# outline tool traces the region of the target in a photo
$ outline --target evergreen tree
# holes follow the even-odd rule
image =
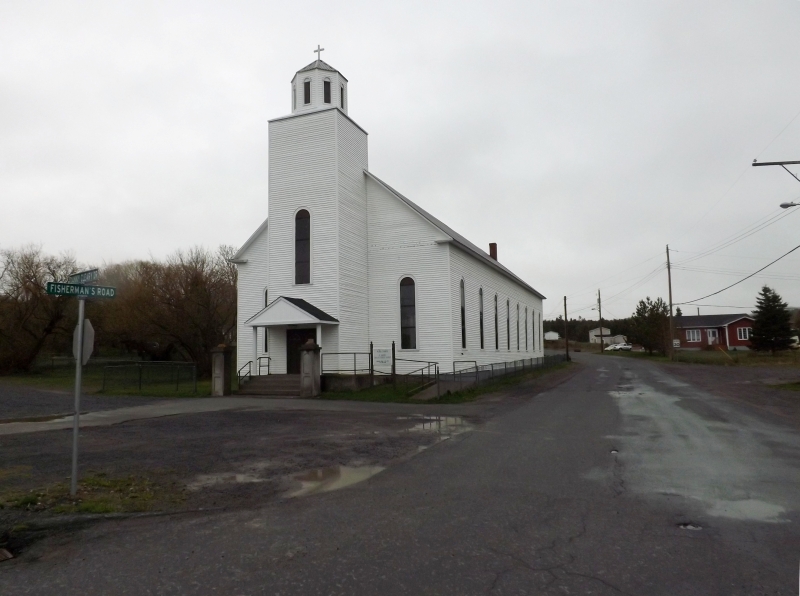
[[[654,350],[666,353],[668,349],[668,343],[669,327],[668,322],[669,306],[660,298],[653,300],[648,296],[645,300],[640,300],[630,321],[631,325],[631,336],[634,342],[639,343],[652,355]]]
[[[680,307],[677,307],[675,315],[679,317],[682,316],[682,312]]]
[[[765,285],[757,298],[757,307],[754,313],[754,322],[751,342],[753,349],[761,351],[770,350],[774,355],[775,351],[788,349],[792,341],[791,337],[790,316],[788,306],[776,292]]]

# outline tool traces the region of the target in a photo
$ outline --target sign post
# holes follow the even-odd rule
[[[75,497],[77,490],[78,466],[78,448],[80,405],[80,398],[82,382],[83,350],[84,337],[85,297],[78,298],[79,310],[77,332],[77,339],[78,353],[75,359],[75,384],[73,430],[73,445],[70,495]]]
[[[78,300],[78,322],[75,332],[73,347],[73,354],[75,358],[75,375],[72,460],[70,495],[75,496],[77,491],[78,471],[78,454],[80,415],[80,401],[82,385],[82,367],[88,360],[92,352],[94,332],[89,322],[85,320],[85,301],[90,298],[101,298],[110,299],[115,297],[117,288],[83,284],[96,282],[99,278],[97,269],[77,273],[69,277],[69,283],[47,282],[46,287],[47,294],[62,296],[75,296]]]

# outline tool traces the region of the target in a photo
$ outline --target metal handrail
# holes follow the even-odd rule
[[[247,363],[240,368],[237,372],[239,386],[241,386],[243,379],[248,377],[252,377],[252,361],[248,361]],[[247,367],[247,373],[243,375],[242,372]]]
[[[258,358],[258,363],[257,365],[258,375],[261,376],[261,371],[263,367],[262,362],[262,360],[266,359],[267,361],[267,375],[271,375],[270,374],[271,357],[267,356],[261,356],[259,357]]]
[[[456,374],[456,372],[460,372],[474,368],[477,370],[478,366],[477,361],[473,360],[464,360],[462,361],[453,361],[453,374]],[[473,365],[472,367],[468,367],[463,369],[459,369],[459,371],[456,371],[456,364],[458,364],[459,363],[472,363]]]
[[[362,371],[370,372],[370,367],[364,368],[357,368],[357,357],[358,355],[370,357],[370,352],[343,352],[339,353],[329,352],[321,353],[321,360],[320,365],[322,373],[328,372],[332,373],[345,372],[352,372],[354,375]],[[326,369],[324,365],[324,356],[334,356],[332,355],[341,356],[353,356],[353,368],[346,368]]]

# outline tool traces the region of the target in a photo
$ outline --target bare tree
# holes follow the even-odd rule
[[[29,370],[50,338],[56,334],[71,332],[67,313],[74,307],[72,298],[51,296],[46,293],[46,282],[65,282],[69,275],[77,271],[77,264],[73,256],[67,255],[55,256],[43,254],[40,246],[30,245],[22,248],[0,250],[0,373]]]

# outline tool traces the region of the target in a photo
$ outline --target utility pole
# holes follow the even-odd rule
[[[674,332],[673,309],[672,289],[671,278],[670,253],[668,243],[666,246],[667,265],[668,277],[669,299],[669,341],[670,359],[674,361]]]
[[[566,360],[570,361],[569,351],[568,336],[568,331],[567,308],[567,298],[568,297],[564,296],[564,332],[566,351]]]
[[[600,289],[598,289],[598,308],[600,323],[599,332],[600,330],[600,336],[601,354],[604,350],[603,329],[602,311],[601,302],[601,296]]]

